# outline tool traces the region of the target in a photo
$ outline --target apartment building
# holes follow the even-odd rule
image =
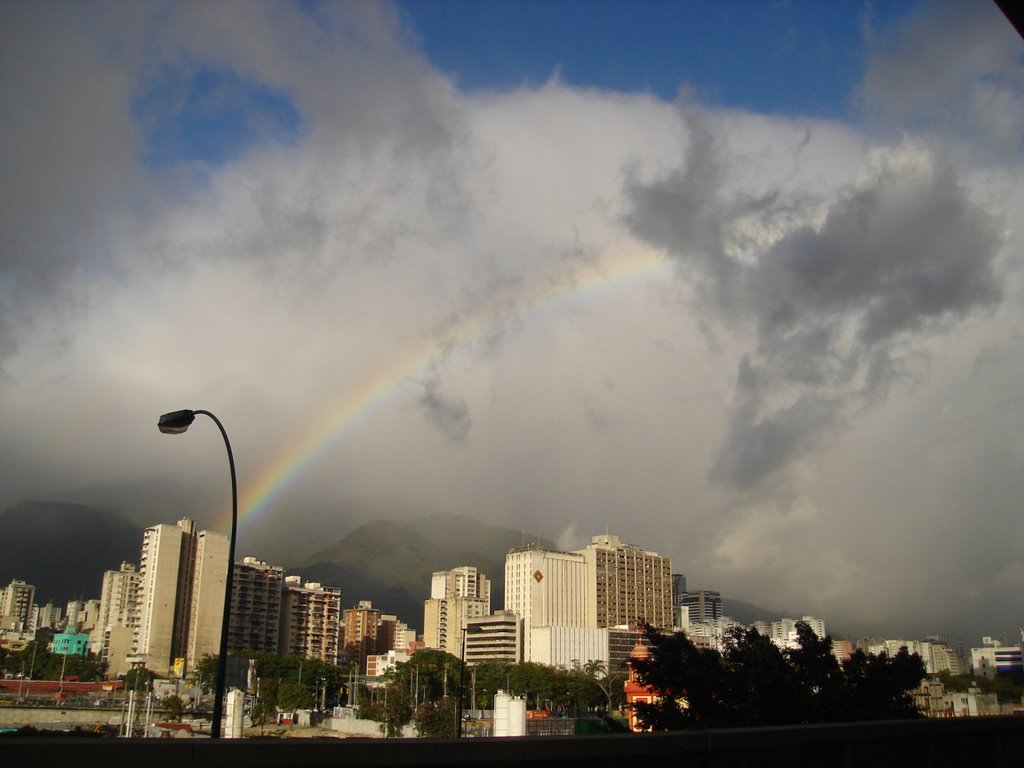
[[[451,570],[432,573],[431,596],[424,603],[424,643],[426,647],[440,649],[462,658],[461,631],[465,626],[468,618],[490,615],[490,580],[474,566],[460,566]]]
[[[8,586],[0,590],[0,618],[4,627],[11,627],[17,632],[28,633],[34,631],[35,609],[35,586],[28,584],[23,580],[13,579]]]
[[[381,611],[372,607],[372,601],[358,601],[355,607],[344,610],[344,657],[347,662],[355,662],[360,670],[366,670],[367,659],[369,655],[378,653],[380,648],[378,640],[381,627]]]
[[[281,597],[279,649],[282,654],[296,654],[332,663],[337,662],[341,646],[341,589],[322,585],[318,582],[308,582],[303,584],[300,576],[287,576],[285,580],[283,592]]]
[[[139,564],[139,582],[136,601],[129,615],[132,633],[132,653],[128,663],[141,663],[158,675],[171,676],[176,667],[187,670],[204,655],[218,651],[226,587],[228,542],[224,535],[207,531],[196,531],[194,521],[184,518],[175,525],[160,524],[149,527],[144,532]]]
[[[108,664],[108,677],[114,678],[129,671],[126,661],[132,650],[132,635],[130,621],[130,613],[137,598],[140,582],[140,574],[136,564],[123,561],[119,569],[106,571],[103,576],[99,606],[94,630],[90,635],[90,651]]]
[[[277,653],[280,645],[282,592],[284,585],[284,568],[266,563],[250,555],[234,564],[228,638],[229,651],[253,650]]]

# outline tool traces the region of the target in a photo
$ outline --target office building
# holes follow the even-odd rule
[[[519,616],[523,624],[523,661],[533,661],[530,645],[531,629],[542,626],[587,627],[587,560],[581,553],[548,551],[531,547],[510,552],[505,559],[505,609]]]
[[[582,669],[591,661],[600,661],[607,671],[609,662],[609,628],[544,626],[532,628],[530,642],[532,661],[549,666],[567,669]]]
[[[703,589],[683,593],[681,604],[689,609],[689,622],[694,623],[712,624],[722,617],[722,601],[720,593],[712,590]]]
[[[507,663],[517,663],[523,661],[523,622],[514,611],[504,610],[487,616],[467,618],[465,663],[472,665],[488,662]]]
[[[586,560],[587,593],[586,598],[587,617],[585,625],[590,627],[637,626],[646,623],[661,629],[671,628],[673,624],[673,601],[671,563],[670,559],[630,544],[623,543],[618,536],[606,534],[593,537],[591,543],[578,553]]]

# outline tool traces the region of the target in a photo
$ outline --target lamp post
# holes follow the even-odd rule
[[[465,625],[461,631],[461,643],[462,647],[460,673],[456,714],[456,738],[462,738],[463,734],[463,725],[462,721],[463,711],[463,702],[465,686],[466,654],[466,640],[467,634],[478,634],[483,631],[481,627],[477,625]],[[474,689],[475,687],[475,671],[474,673]]]
[[[193,422],[196,414],[206,415],[213,420],[221,432],[227,451],[229,464],[232,496],[232,512],[226,580],[214,705],[211,727],[211,738],[217,739],[221,737],[221,728],[226,679],[228,639],[237,521],[237,487],[235,465],[231,446],[224,426],[212,412],[205,410],[191,410],[185,409],[164,414],[159,418],[158,425],[160,432],[167,434],[183,434]]]

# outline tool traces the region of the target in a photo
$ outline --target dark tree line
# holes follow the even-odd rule
[[[635,710],[640,722],[654,730],[674,730],[694,728],[718,728],[913,718],[920,717],[911,695],[926,673],[920,657],[903,649],[894,656],[867,654],[860,650],[841,663],[833,656],[831,637],[819,638],[805,622],[797,624],[798,648],[784,651],[755,629],[733,629],[727,636],[723,652],[697,647],[684,633],[660,634],[649,627],[644,629],[650,656],[633,661],[639,683],[651,686],[659,697],[653,704],[636,703]]]

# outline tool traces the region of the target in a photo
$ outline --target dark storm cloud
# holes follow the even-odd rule
[[[417,401],[427,420],[455,442],[464,444],[468,438],[471,426],[471,419],[467,403],[462,399],[446,396],[439,391],[435,381],[424,384],[423,394]]]
[[[712,477],[735,486],[747,487],[801,457],[839,424],[849,407],[869,405],[904,368],[904,359],[919,333],[937,332],[974,311],[997,304],[1002,299],[996,261],[1002,241],[997,221],[971,201],[951,169],[935,158],[892,158],[868,179],[832,201],[821,226],[795,229],[751,258],[731,256],[727,245],[740,218],[755,215],[767,224],[783,207],[782,195],[724,196],[719,149],[705,119],[687,115],[691,138],[684,170],[645,185],[633,179],[629,191],[633,206],[627,221],[637,235],[661,246],[682,261],[684,277],[699,286],[699,301],[725,324],[750,322],[755,332],[738,374],[737,403]]]

